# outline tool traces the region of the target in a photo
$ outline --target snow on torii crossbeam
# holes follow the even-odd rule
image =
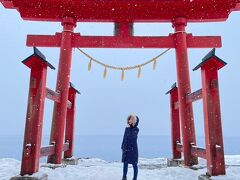
[[[48,21],[61,22],[63,17],[71,17],[75,18],[77,22],[121,22],[125,21],[130,22],[170,22],[173,18],[180,17],[185,17],[190,22],[208,22],[225,21],[232,11],[236,11],[240,9],[239,0],[166,0],[111,0],[113,1],[105,0],[81,0],[83,1],[75,0],[5,0],[1,0],[2,4],[7,8],[18,10],[21,16],[24,20],[43,21]]]
[[[48,162],[58,164],[62,163],[62,153],[64,149],[64,132],[68,106],[69,104],[69,88],[72,54],[72,49],[76,47],[87,48],[175,48],[176,52],[177,82],[178,86],[178,106],[182,129],[182,150],[184,157],[184,164],[189,167],[197,163],[197,157],[192,154],[191,144],[196,142],[193,113],[192,102],[188,102],[186,94],[191,94],[187,48],[208,48],[221,47],[221,37],[217,36],[193,36],[184,32],[188,22],[213,22],[226,21],[231,11],[240,11],[240,0],[150,0],[115,0],[111,1],[107,0],[86,0],[82,1],[76,0],[0,0],[4,7],[10,9],[16,9],[24,20],[61,22],[63,27],[62,33],[56,33],[56,35],[28,35],[27,40],[27,46],[50,47],[60,47],[60,57],[58,71],[56,90],[53,94],[57,95],[58,101],[55,101],[54,107],[52,127],[50,142],[51,144],[51,155],[47,152],[43,154],[49,155]],[[133,36],[133,24],[137,22],[167,22],[172,23],[175,32],[169,36],[149,37]],[[73,32],[78,22],[113,22],[115,26],[115,32],[114,36],[82,36],[78,33]],[[24,143],[23,155],[23,159],[21,175],[32,174],[38,171],[38,160],[30,154],[34,164],[35,168],[29,170],[26,165],[29,160],[24,155],[26,152],[38,151],[38,156],[40,150],[32,146],[26,148]],[[226,173],[224,169],[217,175]],[[36,135],[41,137],[41,134]]]

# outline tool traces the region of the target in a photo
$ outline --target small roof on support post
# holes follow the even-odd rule
[[[76,86],[72,85],[74,84],[70,82],[70,88],[74,89],[78,94],[82,94],[74,87]]]
[[[225,66],[227,63],[221,59],[217,56],[216,57],[215,51],[216,53],[216,49],[215,48],[213,49],[203,58],[201,63],[194,68],[193,71],[197,70],[198,69],[203,67],[204,66],[210,66],[215,65],[213,66],[217,67],[218,70]]]
[[[167,92],[165,93],[166,95],[171,93],[171,92],[177,88],[177,83],[175,82],[171,87],[171,89]]]
[[[42,63],[42,65],[46,65],[52,69],[55,70],[55,67],[48,62],[42,52],[35,47],[33,47],[34,53],[30,56],[28,57],[24,60],[21,62],[24,64],[30,68],[31,68],[36,65],[37,61],[36,61],[37,59],[39,64],[40,62],[40,66]]]

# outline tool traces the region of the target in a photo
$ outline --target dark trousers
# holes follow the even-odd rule
[[[133,163],[135,164],[131,164],[133,165],[134,175],[133,180],[137,180],[138,171],[138,167],[137,163]],[[124,162],[123,167],[123,177],[126,178],[127,177],[128,167],[128,162]]]

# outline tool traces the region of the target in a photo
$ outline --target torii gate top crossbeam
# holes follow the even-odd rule
[[[35,0],[0,0],[5,8],[17,9],[24,20],[43,21],[50,21],[61,22],[63,17],[69,16],[75,18],[79,22],[120,22],[124,21],[135,22],[170,22],[177,17],[184,17],[190,22],[201,22],[224,21],[226,20],[231,12],[240,10],[240,0],[100,0]]]

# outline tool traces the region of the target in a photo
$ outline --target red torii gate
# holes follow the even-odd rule
[[[16,9],[24,20],[61,22],[63,27],[62,33],[56,33],[56,35],[28,35],[27,40],[27,46],[50,47],[60,47],[60,57],[58,71],[56,90],[60,95],[60,102],[55,102],[54,109],[52,127],[50,143],[54,143],[55,153],[48,158],[48,162],[58,164],[62,162],[62,153],[64,145],[64,131],[67,112],[70,75],[72,56],[72,48],[78,47],[85,48],[175,48],[176,54],[178,94],[179,112],[182,126],[184,162],[186,166],[191,166],[197,163],[197,157],[192,155],[190,144],[196,142],[193,116],[192,103],[188,103],[186,95],[191,93],[187,48],[217,48],[221,47],[221,37],[217,36],[193,36],[185,31],[188,22],[208,22],[225,21],[231,12],[240,10],[240,0],[203,0],[196,0],[192,1],[178,0],[174,1],[170,0],[163,1],[159,0],[145,1],[147,0],[131,0],[127,1],[117,0],[112,1],[104,0],[100,1],[96,0],[86,0],[82,1],[74,0],[58,0],[54,1],[42,0],[0,0],[5,8]],[[141,37],[133,36],[133,22],[171,22],[175,32],[164,37]],[[73,32],[78,22],[114,22],[115,26],[115,35],[110,37],[108,36],[82,36],[78,33]],[[38,170],[27,171],[23,163],[21,175],[34,173]],[[23,162],[26,160],[23,155]]]
[[[225,62],[215,55],[215,48],[205,56],[200,64],[193,69],[194,71],[201,68],[202,82],[202,88],[192,93],[186,95],[186,102],[189,104],[201,99],[203,99],[204,124],[205,136],[205,143],[206,148],[199,148],[195,142],[190,143],[189,146],[192,156],[199,157],[206,159],[207,163],[208,175],[213,176],[223,174],[225,174],[224,146],[223,141],[222,130],[221,115],[220,106],[219,89],[218,74],[218,70],[225,66],[226,64]],[[171,123],[172,145],[173,161],[168,163],[173,163],[177,164],[179,159],[181,159],[181,153],[185,147],[181,144],[181,133],[180,127],[182,128],[182,132],[184,131],[184,127],[180,125],[179,106],[180,108],[178,93],[178,88],[176,82],[172,87],[166,94],[170,94]],[[184,136],[183,132],[182,136]]]

